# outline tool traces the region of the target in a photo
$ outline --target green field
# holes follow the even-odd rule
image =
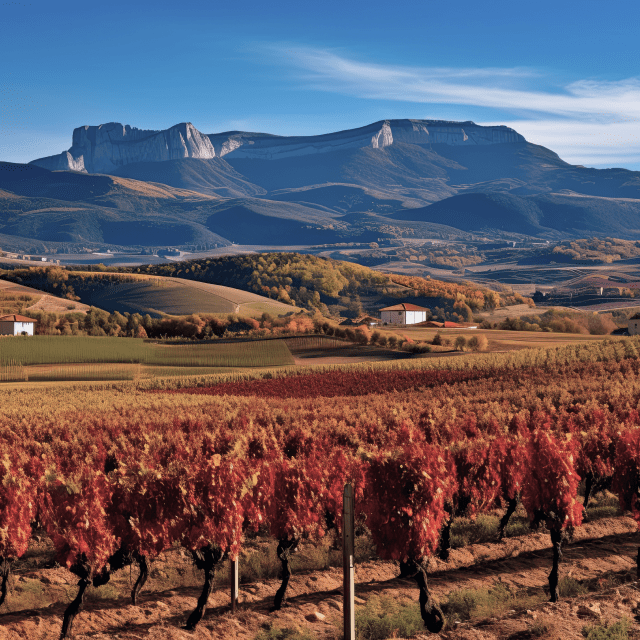
[[[91,364],[44,365],[23,366],[19,365],[0,366],[0,382],[42,382],[65,381],[110,381],[133,380],[141,378],[142,364],[126,364],[122,363],[114,364],[93,363]]]
[[[159,344],[141,339],[74,336],[27,336],[21,337],[8,337],[0,339],[0,380],[25,379],[18,369],[35,365],[102,364],[107,363],[140,364],[158,367],[183,367],[230,368],[275,367],[295,364],[293,358],[284,340],[249,341],[230,343]],[[60,368],[61,378],[55,378],[45,370],[40,374],[47,379],[128,379],[134,377],[127,372],[117,378],[116,368],[103,370],[107,378],[92,378],[94,371],[86,369],[86,377],[68,378],[66,369]],[[28,375],[29,380],[35,379]]]

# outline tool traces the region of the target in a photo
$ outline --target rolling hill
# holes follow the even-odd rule
[[[92,306],[111,312],[148,314],[155,318],[163,315],[218,314],[235,314],[258,317],[266,312],[276,317],[297,311],[296,307],[249,291],[184,278],[132,273],[114,273],[74,270],[66,271],[65,287],[80,299],[80,303],[43,294],[60,291],[52,282],[46,268],[28,270],[18,269],[7,272],[3,276],[8,280],[0,280],[0,304],[3,291],[30,295],[36,299],[45,299],[37,308],[47,310],[46,299],[51,298],[50,308],[54,300],[61,300],[65,308],[75,306],[80,310],[85,311]]]

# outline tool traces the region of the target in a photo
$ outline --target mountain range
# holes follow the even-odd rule
[[[507,126],[481,126],[473,123],[425,120],[386,120],[355,129],[315,136],[283,136],[236,131],[204,135],[188,122],[161,131],[143,130],[116,123],[75,128],[69,150],[22,165],[0,162],[0,246],[61,248],[108,246],[113,249],[168,246],[206,248],[228,244],[289,245],[346,242],[370,242],[380,238],[419,237],[521,236],[556,239],[597,235],[640,238],[640,172],[618,169],[593,169],[567,164],[549,149],[527,142],[523,136]]]

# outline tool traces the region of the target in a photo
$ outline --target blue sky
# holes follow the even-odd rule
[[[68,149],[74,127],[115,121],[146,129],[160,129],[189,120],[204,134],[237,129],[288,135],[317,134],[360,126],[386,118],[434,118],[511,125],[530,141],[551,148],[570,163],[601,167],[620,166],[640,171],[640,3],[636,1],[491,1],[405,2],[353,1],[294,2],[241,0],[230,2],[158,1],[97,3],[69,1],[0,2],[0,160],[23,162]]]

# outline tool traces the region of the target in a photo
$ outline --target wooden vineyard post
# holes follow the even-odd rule
[[[231,560],[230,566],[231,580],[231,611],[235,612],[237,607],[239,595],[239,560],[237,559],[235,560]]]
[[[344,489],[343,506],[343,601],[344,627],[344,640],[355,640],[354,580],[354,504],[353,489],[351,484],[346,484]]]

